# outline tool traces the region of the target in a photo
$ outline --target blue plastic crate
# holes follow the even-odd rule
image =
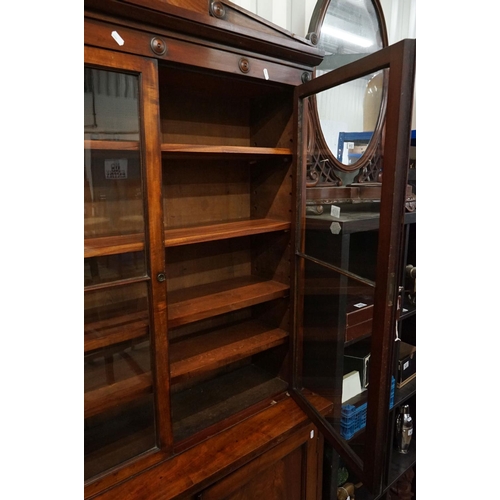
[[[366,426],[367,407],[367,403],[365,403],[356,408],[355,406],[347,404],[343,405],[341,411],[341,428],[340,432],[342,437],[347,440],[353,437],[355,434]],[[391,382],[390,405],[389,405],[391,409],[394,405],[394,398],[396,382],[393,376]]]

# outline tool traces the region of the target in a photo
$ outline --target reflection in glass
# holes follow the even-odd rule
[[[333,410],[327,417],[328,423],[348,441],[361,459],[363,459],[364,421],[352,421],[344,417],[347,410],[366,414],[367,398],[369,387],[369,365],[347,359],[352,355],[359,356],[351,349],[362,346],[359,357],[363,358],[370,354],[370,339],[373,311],[373,287],[346,276],[327,265],[304,258],[304,285],[302,289],[303,317],[302,347],[303,355],[302,385],[306,389],[321,395],[333,402]]]
[[[302,387],[307,391],[314,391],[333,402],[333,411],[326,417],[328,423],[345,439],[362,462],[365,458],[364,450],[369,384],[369,362],[371,354],[371,344],[380,214],[378,210],[380,204],[344,204],[332,215],[331,206],[324,205],[323,213],[305,216],[301,248],[303,273],[299,279],[300,303],[303,313],[302,321],[303,329],[300,336],[303,355],[302,374]]]
[[[85,237],[90,238],[115,235],[138,233],[144,233],[142,182],[139,152],[130,152],[110,150],[85,150],[84,198],[84,221]],[[99,147],[98,141],[93,141],[92,145]]]
[[[146,272],[144,252],[132,252],[128,253],[123,253],[115,255],[109,255],[98,257],[89,257],[84,260],[84,272],[85,286],[89,286],[123,279],[146,276]]]
[[[156,441],[153,392],[152,387],[149,306],[144,236],[143,191],[139,122],[138,76],[85,68],[84,195],[84,321],[84,370],[85,478],[88,479],[155,447]]]
[[[85,296],[84,374],[85,454],[85,478],[90,477],[155,446],[154,407],[150,361],[149,316],[146,283],[126,285],[86,291]]]
[[[317,106],[322,134],[331,153],[344,165],[355,164],[363,155],[375,129],[381,107],[382,97],[383,72],[378,72],[321,93],[317,95]],[[316,70],[316,77],[382,49],[383,45],[377,14],[371,0],[332,0],[329,5],[320,31],[318,46],[328,54]]]
[[[139,141],[138,84],[138,78],[134,75],[85,67],[84,74],[84,102],[85,140],[135,141]]]

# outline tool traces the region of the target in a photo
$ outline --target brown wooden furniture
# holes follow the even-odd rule
[[[85,494],[87,498],[220,498],[221,492],[251,499],[259,493],[269,498],[320,498],[322,437],[289,395],[290,367],[289,344],[292,321],[293,234],[294,194],[293,90],[321,59],[321,53],[307,41],[295,39],[228,6],[223,20],[215,6],[210,13],[206,2],[86,2],[85,25],[85,322]],[[324,413],[332,404],[311,393],[311,401]]]
[[[329,396],[300,386],[300,305],[297,300],[303,287],[298,239],[303,230],[304,192],[301,157],[296,148],[304,142],[300,132],[297,88],[309,93],[317,84],[305,85],[323,55],[312,43],[277,28],[227,2],[135,0],[85,0],[85,342],[85,497],[90,499],[271,498],[320,499],[324,426],[320,417],[339,410]],[[389,53],[389,64],[402,56],[399,48]],[[397,237],[392,227],[386,237]],[[388,184],[393,175],[389,161]]]

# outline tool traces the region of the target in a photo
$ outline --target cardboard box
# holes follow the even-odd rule
[[[408,344],[404,342],[400,342],[399,349],[398,371],[397,376],[397,382],[396,384],[398,388],[401,388],[416,377],[416,347],[412,345]]]

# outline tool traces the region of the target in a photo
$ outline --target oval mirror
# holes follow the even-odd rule
[[[321,93],[317,95],[313,117],[318,132],[317,137],[320,149],[327,152],[335,165],[342,171],[350,172],[359,169],[372,155],[378,141],[385,111],[384,106],[385,85],[383,72],[378,72]],[[317,4],[311,21],[310,30],[318,40],[317,46],[326,52],[324,60],[315,70],[315,76],[319,76],[379,50],[387,45],[387,36],[381,7],[376,0],[326,0]]]

